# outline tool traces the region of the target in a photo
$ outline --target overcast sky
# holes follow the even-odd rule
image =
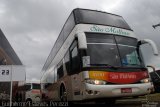
[[[133,30],[139,39],[149,38],[155,41],[160,51],[160,26],[153,30],[152,25],[160,23],[160,0],[101,0],[0,0],[0,29],[1,29],[20,58],[22,62],[26,67],[27,76],[27,80],[29,81],[39,80],[41,76],[41,70],[54,44],[54,43],[58,36],[64,23],[71,12],[75,8],[82,8],[98,10],[120,15],[124,18]],[[160,67],[160,56],[154,57],[150,46],[143,46],[143,52],[146,64],[154,65],[158,70]]]

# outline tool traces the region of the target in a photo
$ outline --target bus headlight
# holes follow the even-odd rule
[[[106,81],[100,80],[88,79],[86,79],[86,83],[98,85],[106,85],[108,83]]]
[[[150,78],[144,78],[146,79],[142,79],[141,82],[142,83],[149,83],[150,82]]]

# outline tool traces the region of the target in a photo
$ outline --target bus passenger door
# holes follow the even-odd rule
[[[81,83],[80,72],[79,74],[80,70],[80,59],[78,51],[78,44],[76,39],[72,44],[70,48],[70,68],[71,78],[72,84],[72,88],[73,92],[72,90],[73,98],[75,100],[80,100],[81,98]]]

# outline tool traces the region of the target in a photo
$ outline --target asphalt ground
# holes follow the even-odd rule
[[[85,106],[90,107],[88,106],[93,107],[95,106],[100,107],[160,107],[160,93],[155,93],[157,94],[153,94],[137,97],[139,98],[128,97],[121,99],[117,99],[115,104],[114,105],[112,104],[99,103],[98,104],[94,102],[82,102],[84,103],[78,102],[73,103],[67,102],[51,102],[53,103],[45,106],[43,103],[40,105],[37,104],[33,106],[29,106],[32,107],[49,107],[64,106],[62,107],[67,106],[65,107],[70,106],[81,106],[81,107]],[[0,107],[3,107],[1,104]],[[25,107],[27,106],[22,106]]]

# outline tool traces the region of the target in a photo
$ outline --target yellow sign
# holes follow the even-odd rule
[[[98,71],[89,71],[89,78],[93,79],[104,80],[108,80],[108,72]]]

